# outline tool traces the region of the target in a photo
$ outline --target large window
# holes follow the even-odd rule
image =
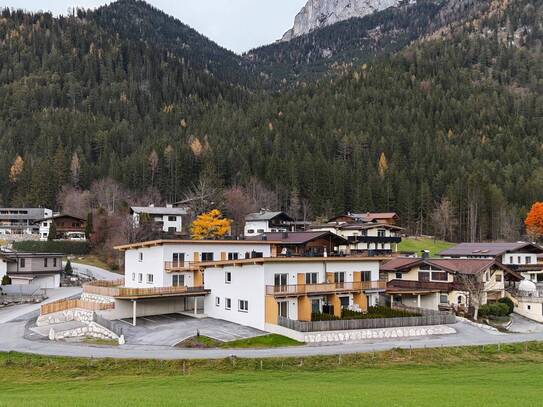
[[[246,300],[238,300],[238,311],[241,312],[248,312],[248,301]]]
[[[172,278],[172,284],[174,287],[185,286],[185,276],[183,275],[173,275]]]
[[[386,233],[387,232],[383,229],[379,229],[378,232],[378,237],[385,237]]]
[[[419,271],[418,276],[419,283],[420,282],[429,282],[430,280],[430,273],[428,272],[423,272]]]
[[[173,267],[180,267],[184,266],[185,256],[185,254],[183,253],[173,253],[172,255],[172,259]]]
[[[201,255],[202,261],[204,262],[209,261],[213,261],[214,259],[214,253],[212,252],[203,252]]]
[[[274,285],[277,286],[283,286],[287,285],[288,279],[288,274],[275,274],[274,279]]]
[[[229,253],[228,254],[228,260],[238,260],[239,256],[240,255],[236,252],[231,252]]]
[[[446,281],[448,280],[447,273],[448,272],[432,272],[432,280],[437,281]]]
[[[344,283],[345,281],[345,272],[335,272],[334,275],[334,282],[337,283]]]
[[[317,284],[318,280],[318,273],[306,273],[305,278],[305,283],[308,284]]]

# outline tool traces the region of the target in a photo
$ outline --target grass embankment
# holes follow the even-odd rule
[[[403,238],[401,242],[398,246],[398,251],[403,252],[414,252],[420,255],[422,250],[430,250],[430,256],[436,256],[440,252],[455,245],[456,244],[440,240],[417,238]]]
[[[193,348],[223,348],[228,349],[251,348],[267,348],[293,346],[303,345],[303,343],[294,340],[290,338],[275,334],[269,334],[255,337],[226,342],[222,342],[202,335],[193,337],[186,340],[177,345],[178,347]]]
[[[223,406],[296,405],[439,406],[477,405],[510,406],[514,405],[533,406],[540,405],[540,379],[543,375],[543,343],[515,345],[417,350],[395,350],[386,352],[340,356],[262,360],[234,359],[186,361],[94,360],[29,356],[18,354],[0,354],[0,405],[21,406],[77,405],[82,406],[110,405],[123,406],[158,405],[218,405]]]
[[[88,255],[84,256],[77,256],[70,260],[73,264],[74,263],[85,265],[93,266],[104,269],[110,271],[112,271],[110,266],[109,266],[94,255]]]

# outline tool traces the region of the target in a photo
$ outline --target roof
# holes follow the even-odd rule
[[[252,213],[248,214],[245,218],[246,221],[267,221],[280,217],[287,221],[293,221],[293,219],[284,212],[278,211],[259,211],[261,212]]]
[[[348,213],[338,215],[329,220],[332,221],[339,217],[348,217],[361,220],[365,222],[372,222],[378,219],[398,219],[399,217],[396,212],[377,212],[355,213]]]
[[[37,220],[35,223],[41,222],[47,220],[55,220],[61,218],[69,218],[81,221],[87,221],[83,218],[82,218],[68,214],[58,214],[53,216]]]
[[[268,232],[263,234],[248,238],[250,240],[266,241],[262,239],[264,238],[268,241],[276,241],[284,245],[296,245],[305,244],[316,239],[329,237],[342,244],[348,244],[348,241],[341,237],[329,231],[308,231],[304,232]]]
[[[46,216],[45,211],[50,211],[49,209],[43,208],[0,208],[0,219],[40,219]]]
[[[152,247],[165,245],[186,244],[235,244],[244,244],[248,245],[267,244],[278,244],[282,242],[277,241],[249,240],[193,240],[189,239],[175,240],[164,240],[157,240],[141,242],[123,245],[115,246],[114,249],[123,251],[126,250]]]
[[[188,213],[187,208],[160,207],[131,207],[131,212],[136,213],[144,213],[152,215],[187,215]]]
[[[492,256],[494,257],[502,255],[506,253],[518,251],[522,249],[527,249],[531,252],[539,253],[543,253],[543,249],[536,244],[524,242],[516,242],[514,243],[461,243],[455,246],[445,250],[439,253],[440,256]]]
[[[237,266],[271,263],[314,263],[316,262],[321,263],[358,262],[381,262],[388,259],[388,257],[380,257],[376,256],[372,257],[364,256],[339,256],[337,257],[271,257],[257,258],[233,260],[229,260],[205,262],[198,263],[197,266],[202,267],[214,267]]]
[[[381,271],[394,272],[401,272],[408,271],[414,267],[424,264],[438,268],[451,273],[472,274],[478,274],[488,269],[489,267],[496,266],[519,279],[523,279],[520,275],[493,259],[443,259],[441,258],[435,259],[413,258],[399,257],[391,260],[383,264],[380,269]]]
[[[61,253],[45,253],[23,252],[18,252],[14,251],[12,252],[0,251],[0,257],[13,261],[18,258],[25,257],[23,258],[36,257],[60,257],[65,256]]]
[[[399,231],[404,229],[398,226],[386,224],[376,223],[355,223],[353,224],[349,224],[339,225],[338,228],[342,230],[366,230],[378,228],[379,229],[388,229],[395,230]]]

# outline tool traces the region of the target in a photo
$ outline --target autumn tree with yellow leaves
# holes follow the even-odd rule
[[[214,209],[206,213],[199,215],[193,222],[190,227],[192,239],[198,240],[213,239],[220,239],[229,233],[232,222],[231,220],[223,217],[221,211],[217,209]]]
[[[531,238],[537,239],[543,236],[543,202],[537,202],[533,204],[533,205],[525,220],[526,229]]]
[[[16,182],[23,171],[24,167],[24,161],[20,155],[17,155],[17,156],[12,165],[10,169],[10,173],[9,175],[10,181],[14,183]]]

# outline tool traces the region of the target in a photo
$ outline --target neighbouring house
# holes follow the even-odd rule
[[[441,309],[467,309],[471,303],[470,295],[475,295],[475,290],[468,288],[469,282],[478,283],[481,288],[477,290],[480,297],[480,305],[505,297],[506,281],[521,281],[523,276],[492,258],[486,259],[453,258],[447,259],[411,258],[397,257],[381,265],[381,278],[387,280],[386,294],[390,296],[390,302],[436,310]],[[476,287],[475,283],[472,287]]]
[[[3,268],[10,279],[12,285],[31,285],[37,288],[58,288],[60,285],[60,276],[63,270],[62,260],[63,254],[47,253],[36,253],[14,252],[0,251],[0,258],[2,261],[0,264],[0,275]]]
[[[538,260],[538,256],[543,254],[543,249],[538,244],[523,242],[514,242],[512,243],[461,243],[439,253],[440,257],[447,258],[484,259],[494,259],[521,274],[524,278],[534,282],[539,282],[543,283],[543,265]]]
[[[342,237],[328,231],[310,231],[308,232],[271,232],[248,238],[249,241],[275,241],[279,243],[276,246],[278,254],[285,257],[297,256],[314,257],[323,257],[337,255],[343,255],[348,254],[339,252],[336,248],[348,245],[348,241]]]
[[[272,232],[293,232],[306,230],[309,226],[310,222],[300,221],[296,221],[284,212],[262,210],[255,213],[248,214],[245,219],[244,232],[244,237],[251,237]]]
[[[51,226],[54,221],[57,235],[52,239],[69,240],[85,240],[86,238],[85,232],[86,224],[86,220],[78,217],[66,214],[55,214],[55,215],[36,221],[39,227],[40,240],[48,240]]]
[[[316,225],[312,227],[312,231],[329,231],[348,240],[348,244],[338,248],[339,251],[350,252],[351,254],[374,255],[380,256],[385,255],[389,255],[397,251],[397,247],[401,240],[401,233],[403,229],[397,226],[385,223],[375,223],[371,222],[367,223],[357,222],[351,223],[345,222],[341,223],[337,222],[332,222],[321,225]]]
[[[314,314],[326,313],[341,317],[342,308],[361,312],[366,311],[368,306],[378,305],[379,294],[384,291],[385,281],[379,281],[379,259],[366,257],[288,258],[277,257],[232,261],[225,261],[202,264],[205,277],[205,287],[211,291],[204,299],[204,308],[206,315],[267,331],[274,331],[274,327],[281,324],[282,320],[311,321]]]
[[[189,215],[189,210],[185,207],[174,208],[171,204],[165,207],[157,207],[153,206],[143,207],[131,207],[130,211],[135,225],[139,226],[145,218],[149,221],[154,223],[159,229],[166,233],[179,234],[183,232],[184,223],[183,219]]]
[[[0,236],[5,235],[38,235],[39,231],[39,224],[35,222],[53,215],[53,211],[45,208],[0,208]]]
[[[357,213],[347,212],[347,213],[335,216],[327,221],[330,223],[376,223],[394,225],[398,224],[400,219],[398,215],[394,212],[385,212],[373,213],[375,212]]]

